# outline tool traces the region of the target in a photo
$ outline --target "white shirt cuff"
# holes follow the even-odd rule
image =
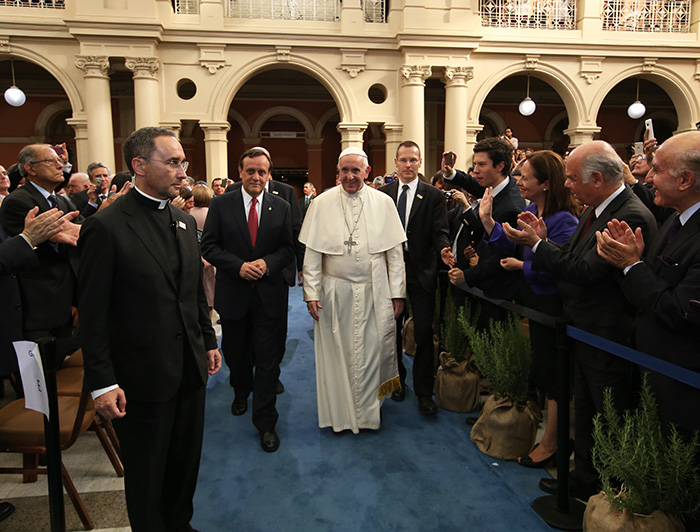
[[[629,271],[631,269],[635,266],[642,263],[644,261],[638,261],[633,264],[624,268],[623,270],[623,274],[626,275]]]
[[[115,384],[110,386],[95,390],[91,392],[92,399],[94,400],[98,397],[119,387],[117,384]]]

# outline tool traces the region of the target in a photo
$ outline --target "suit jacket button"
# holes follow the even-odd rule
[[[177,340],[178,339],[182,339],[183,335],[183,333],[182,332],[178,332],[176,335]]]
[[[19,303],[15,305],[15,309],[20,310],[21,310],[21,303],[20,305]]]

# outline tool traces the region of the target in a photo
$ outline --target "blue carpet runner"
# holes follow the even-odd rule
[[[228,383],[228,370],[225,366],[208,384],[204,444],[192,525],[201,532],[366,532],[539,531],[552,530],[529,508],[532,500],[544,494],[536,487],[545,471],[525,469],[513,462],[497,461],[478,451],[471,442],[464,415],[440,410],[437,416],[428,419],[419,414],[415,395],[409,387],[405,402],[384,401],[381,430],[363,431],[357,436],[348,431],[338,435],[317,426],[317,419],[312,321],[303,302],[301,287],[290,290],[289,333],[281,377],[287,391],[278,396],[277,407],[280,415],[276,430],[282,442],[278,451],[270,454],[261,449],[256,429],[252,426],[250,410],[241,418],[230,415],[233,393]],[[410,382],[411,358],[405,357]]]

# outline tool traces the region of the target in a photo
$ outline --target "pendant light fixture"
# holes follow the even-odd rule
[[[640,80],[638,76],[637,81],[636,99],[628,108],[627,113],[630,118],[634,119],[638,119],[642,117],[646,111],[644,104],[639,100],[639,90]]]
[[[530,77],[528,74],[527,79],[527,85],[526,98],[520,102],[519,107],[519,112],[524,116],[529,116],[533,114],[536,109],[536,105],[534,101],[529,97]]]
[[[13,58],[10,58],[12,77],[12,85],[5,91],[4,96],[5,99],[8,104],[15,107],[19,107],[23,105],[26,101],[26,96],[24,92],[16,86],[15,77]]]

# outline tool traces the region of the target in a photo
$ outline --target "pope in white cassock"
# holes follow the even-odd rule
[[[348,429],[357,434],[360,429],[378,429],[380,425],[380,407],[384,398],[400,385],[396,360],[395,319],[403,310],[406,288],[402,245],[406,237],[394,203],[387,195],[363,184],[371,169],[366,154],[359,148],[347,148],[339,155],[338,168],[340,185],[322,193],[312,202],[298,238],[306,247],[303,270],[304,297],[310,314],[314,319],[314,330],[319,428],[331,426],[336,433]]]

